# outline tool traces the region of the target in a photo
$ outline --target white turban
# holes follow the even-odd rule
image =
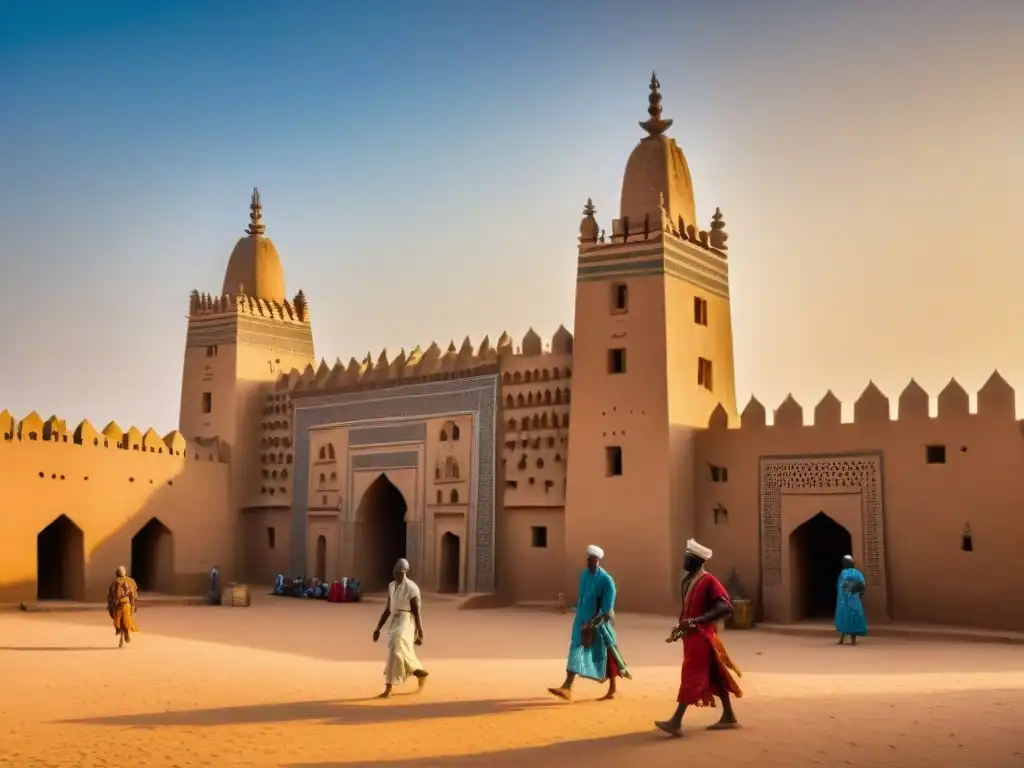
[[[604,551],[599,546],[595,545],[589,545],[586,550],[588,557],[594,557],[600,560],[604,558]]]
[[[686,547],[686,552],[700,558],[705,561],[710,560],[712,556],[712,550],[702,545],[693,539],[688,539]]]
[[[405,558],[401,558],[396,561],[395,568],[401,569],[407,571],[410,569],[410,564]]]

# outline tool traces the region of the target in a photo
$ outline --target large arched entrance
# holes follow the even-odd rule
[[[130,574],[135,581],[140,591],[170,594],[174,592],[173,536],[170,530],[155,516],[145,524],[131,540],[131,551]]]
[[[834,614],[837,594],[836,589],[842,558],[852,553],[852,540],[849,531],[823,512],[820,512],[794,530],[790,537],[790,555],[793,620],[829,618]]]
[[[441,544],[439,578],[439,591],[443,593],[455,593],[459,592],[460,570],[460,538],[452,532],[446,532],[441,538]]]
[[[66,515],[60,515],[37,535],[37,600],[62,600],[83,601],[85,597],[85,564],[83,531]]]
[[[357,572],[353,577],[361,581],[363,590],[368,592],[385,590],[392,578],[392,570],[396,560],[406,556],[406,528],[405,517],[408,507],[401,492],[383,472],[366,490],[356,512],[356,523],[360,530],[360,541],[357,546],[355,561]]]

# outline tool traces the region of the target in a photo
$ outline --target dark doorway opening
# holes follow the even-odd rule
[[[37,600],[60,600],[81,601],[85,600],[85,565],[83,532],[67,515],[60,515],[37,535]]]
[[[794,620],[832,618],[836,607],[838,576],[842,568],[842,558],[852,553],[852,539],[848,530],[823,512],[820,512],[794,530],[790,537],[791,582]]]
[[[356,512],[357,527],[361,529],[361,542],[357,544],[356,559],[357,572],[352,576],[361,581],[364,591],[384,591],[392,579],[392,572],[395,562],[400,558],[406,557],[406,525],[405,518],[408,507],[400,490],[382,473],[370,486],[365,493]],[[412,574],[414,581],[417,574]]]
[[[443,593],[458,593],[460,577],[460,537],[450,532],[446,532],[441,539],[440,567],[439,580],[439,591]]]
[[[174,593],[173,538],[171,531],[156,517],[149,520],[131,540],[131,551],[130,574],[135,581],[140,591],[170,594]]]
[[[316,564],[314,576],[321,581],[326,581],[327,541],[325,535],[318,535],[316,546]]]

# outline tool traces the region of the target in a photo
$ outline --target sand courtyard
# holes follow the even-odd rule
[[[372,699],[381,689],[385,644],[373,645],[371,635],[381,602],[341,605],[260,596],[251,608],[143,607],[138,617],[141,632],[130,647],[119,651],[105,612],[0,613],[0,766],[169,766],[272,766],[314,768],[333,766],[556,766],[570,761],[596,766],[668,765],[688,760],[710,760],[711,765],[1024,766],[1024,740],[1018,728],[1024,712],[1024,646],[875,638],[854,649],[818,637],[788,637],[757,631],[728,633],[726,641],[743,674],[744,697],[736,707],[744,728],[733,732],[705,732],[719,712],[699,709],[687,714],[688,737],[675,741],[653,731],[652,720],[668,716],[674,705],[680,647],[662,642],[672,619],[625,615],[618,620],[622,648],[635,679],[624,682],[616,702],[597,702],[601,686],[580,681],[572,705],[548,698],[544,688],[560,683],[571,617],[545,611],[521,609],[459,611],[453,603],[425,603],[426,642],[420,653],[433,676],[422,694],[402,691],[388,702]]]

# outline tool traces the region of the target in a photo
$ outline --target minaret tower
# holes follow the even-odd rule
[[[619,218],[614,219],[607,243],[589,200],[580,229],[573,351],[572,415],[569,439],[566,518],[567,561],[577,572],[587,544],[603,546],[619,587],[623,609],[664,612],[675,607],[685,539],[694,534],[699,510],[694,510],[695,431],[706,428],[714,408],[721,402],[731,420],[736,418],[732,333],[724,220],[718,211],[708,233],[697,226],[692,182],[686,160],[675,140],[665,135],[673,121],[663,118],[660,84],[652,73],[647,120],[640,123],[646,134],[628,157],[623,180]]]
[[[255,188],[251,197],[249,225],[231,253],[220,295],[212,295],[193,291],[190,302],[183,371],[179,429],[188,441],[220,440],[230,446],[232,483],[231,496],[234,509],[241,509],[247,472],[258,471],[259,426],[262,420],[262,396],[281,374],[296,368],[301,370],[314,361],[314,349],[308,308],[302,291],[291,301],[286,299],[284,274],[276,247],[265,235],[260,194]]]

